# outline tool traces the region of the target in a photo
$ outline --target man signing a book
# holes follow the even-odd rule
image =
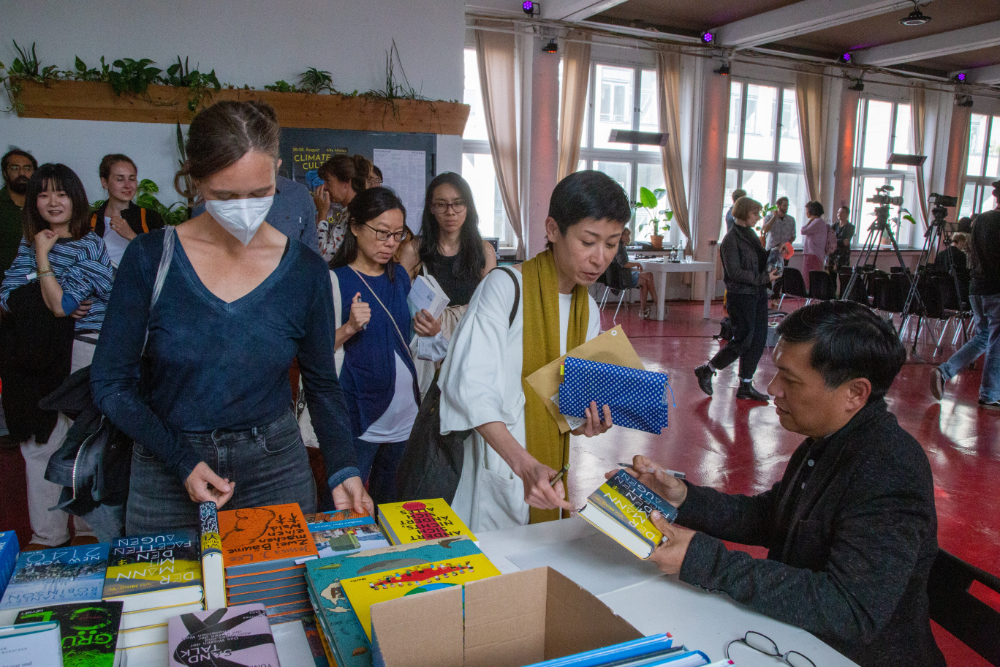
[[[782,479],[768,491],[755,496],[730,495],[674,478],[644,456],[636,456],[628,472],[680,510],[673,526],[655,511],[651,518],[665,538],[649,558],[666,574],[678,574],[681,581],[726,595],[758,612],[809,631],[861,666],[919,665],[944,667],[945,661],[932,636],[928,613],[927,579],[937,553],[937,525],[930,465],[922,448],[887,409],[884,397],[905,360],[905,351],[891,324],[854,302],[829,301],[799,309],[780,323],[773,361],[778,370],[769,387],[782,427],[807,437],[791,457]],[[722,540],[767,547],[766,561],[726,548]]]

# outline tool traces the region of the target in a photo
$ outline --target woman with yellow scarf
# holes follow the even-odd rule
[[[438,381],[442,393],[440,415],[442,432],[474,430],[465,443],[464,466],[452,506],[473,531],[491,530],[560,518],[561,510],[571,511],[563,482],[550,483],[569,458],[569,435],[560,433],[555,421],[523,378],[600,333],[599,310],[587,290],[605,271],[617,252],[620,236],[632,213],[624,190],[608,176],[597,171],[581,171],[564,178],[554,189],[545,225],[548,248],[510,273],[495,269],[479,285],[454,335]],[[589,437],[607,431],[612,425],[609,407],[590,404],[585,425],[572,433]]]

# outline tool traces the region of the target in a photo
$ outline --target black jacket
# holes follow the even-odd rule
[[[137,235],[165,227],[161,216],[152,209],[143,209],[133,202],[129,202],[128,208],[122,211],[122,217]],[[105,214],[107,201],[91,216],[91,229],[99,236],[103,238],[105,231]],[[145,228],[143,227],[142,210],[145,210]]]
[[[745,229],[735,224],[723,238],[720,248],[720,257],[723,263],[725,284],[728,292],[732,294],[756,294],[759,288],[770,284],[770,276],[765,270],[767,259],[767,253],[756,238],[749,238],[753,231],[748,234]]]
[[[782,480],[765,493],[755,496],[729,495],[689,484],[688,497],[678,512],[677,523],[699,531],[692,540],[679,576],[682,581],[726,594],[760,613],[807,630],[860,665],[944,667],[945,661],[932,636],[928,613],[927,579],[938,550],[932,475],[926,455],[914,438],[902,429],[880,399],[863,408],[846,426],[829,438],[803,490],[798,479],[805,469],[813,440],[809,439],[793,453]],[[768,560],[756,560],[744,552],[728,551],[721,540],[768,547]]]

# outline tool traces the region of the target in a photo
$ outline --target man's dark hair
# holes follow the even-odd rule
[[[862,378],[869,380],[872,389],[869,402],[884,397],[907,358],[905,349],[891,323],[878,316],[865,306],[851,301],[827,301],[801,308],[793,312],[778,325],[777,332],[786,343],[813,343],[810,361],[812,367],[821,374],[828,388],[835,388],[853,379]]]
[[[36,170],[28,181],[23,216],[23,226],[24,236],[29,246],[33,244],[35,237],[40,231],[50,229],[49,223],[43,219],[38,209],[37,200],[39,193],[49,190],[65,192],[71,201],[72,213],[68,227],[73,239],[80,240],[91,231],[89,221],[91,216],[90,209],[85,189],[81,181],[72,169],[63,164],[46,163]]]
[[[789,198],[785,196],[781,196],[783,197],[779,197],[775,202],[775,206],[780,205],[783,201],[787,203],[789,202]]]
[[[38,163],[35,157],[26,151],[18,148],[13,148],[0,158],[0,173],[6,178],[7,167],[11,158],[15,156],[18,156],[26,158],[30,160],[34,169],[38,169]]]
[[[817,201],[811,201],[806,204],[806,210],[808,214],[818,217],[821,216],[825,213],[825,209],[821,203]]]
[[[548,216],[555,220],[562,235],[566,234],[568,228],[588,218],[597,220],[608,219],[625,225],[630,219],[632,212],[626,193],[618,183],[602,172],[586,170],[572,173],[557,184],[551,195]]]

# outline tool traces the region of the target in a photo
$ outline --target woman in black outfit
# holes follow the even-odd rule
[[[719,350],[709,362],[695,369],[700,388],[709,396],[713,395],[712,376],[738,359],[740,383],[736,398],[768,402],[768,395],[757,391],[752,384],[752,379],[766,344],[767,334],[767,287],[778,275],[777,270],[767,273],[766,268],[768,255],[753,228],[760,217],[761,203],[743,196],[734,204],[733,213],[736,223],[726,234],[721,244],[720,254],[724,269],[727,292],[727,307],[735,332],[733,340]]]

